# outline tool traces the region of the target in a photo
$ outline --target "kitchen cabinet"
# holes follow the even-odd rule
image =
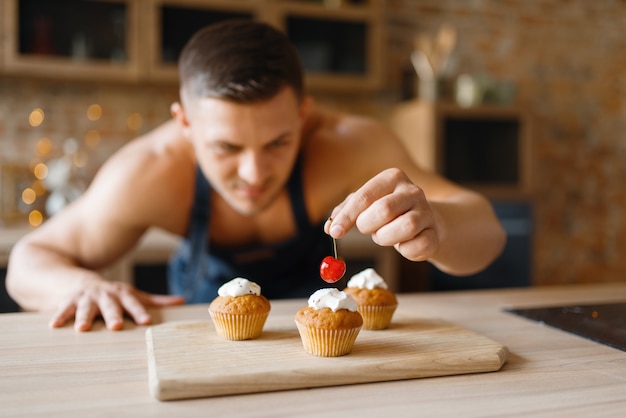
[[[3,73],[15,76],[36,76],[50,78],[76,79],[104,81],[113,80],[137,80],[140,75],[139,38],[139,12],[140,0],[104,0],[89,2],[73,0],[60,0],[52,2],[45,0],[4,0],[2,18],[4,45],[3,57],[4,63]]]
[[[152,5],[148,10],[148,29],[149,77],[154,80],[175,82],[177,78],[176,60],[182,47],[191,34],[206,24],[229,18],[252,18],[269,23],[285,31],[298,50],[306,72],[306,80],[308,87],[315,89],[342,90],[363,90],[379,88],[382,83],[381,51],[382,43],[382,0],[371,0],[363,2],[333,1],[261,0],[252,1],[240,0],[177,0],[152,0]]]
[[[235,0],[217,0],[213,1],[199,0],[149,0],[150,6],[146,8],[146,24],[143,29],[146,35],[146,50],[148,62],[147,70],[149,79],[161,82],[172,83],[177,82],[178,75],[177,66],[177,58],[187,40],[199,29],[209,24],[231,18],[256,18],[261,12],[261,2],[257,1]]]
[[[320,90],[373,90],[382,85],[382,63],[381,54],[383,37],[382,20],[383,0],[96,0],[92,1],[76,0],[0,0],[3,13],[2,19],[4,44],[2,73],[16,76],[36,76],[54,79],[65,78],[99,81],[144,81],[174,84],[178,82],[176,63],[180,50],[191,34],[201,27],[220,20],[231,18],[251,18],[269,23],[285,31],[294,43],[302,59],[309,88]]]
[[[5,20],[4,16],[6,16],[6,6],[5,4],[7,0],[0,0],[0,12],[2,12],[2,15],[0,15],[0,73],[1,75],[4,69],[5,43],[5,34],[4,28],[5,24],[4,20]]]
[[[307,75],[308,85],[335,90],[344,89],[376,89],[382,85],[382,46],[383,40],[382,17],[383,13],[381,0],[370,0],[364,4],[359,3],[339,2],[348,6],[339,9],[326,8],[308,2],[284,1],[276,14],[279,20],[276,24],[286,31],[300,53]]]

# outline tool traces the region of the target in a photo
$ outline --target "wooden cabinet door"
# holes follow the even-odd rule
[[[54,1],[42,0],[4,0],[3,26],[4,32],[4,73],[11,75],[104,81],[136,80],[139,76],[139,8],[140,0],[107,0],[85,1],[58,0]]]

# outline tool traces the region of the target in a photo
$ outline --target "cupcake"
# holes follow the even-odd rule
[[[394,313],[398,304],[397,299],[393,292],[389,291],[385,282],[372,268],[368,268],[351,277],[344,292],[352,296],[357,303],[359,312],[362,316],[364,321],[363,328],[370,330],[379,330],[388,327]]]
[[[218,295],[211,303],[208,309],[218,335],[229,340],[244,340],[257,338],[261,333],[270,310],[270,303],[267,298],[261,295],[261,289],[259,285],[244,278],[236,278],[221,286],[218,290]]]
[[[363,323],[363,319],[358,311],[356,302],[346,293],[334,288],[325,288],[316,291],[308,298],[308,306],[301,309],[296,313],[295,320],[305,351],[313,355],[323,357],[335,357],[344,355],[350,352]]]

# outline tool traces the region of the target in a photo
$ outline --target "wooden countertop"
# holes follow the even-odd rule
[[[165,262],[171,254],[177,247],[179,243],[179,239],[173,235],[157,229],[150,229],[142,238],[134,250],[128,257],[129,261],[138,262]],[[6,227],[0,227],[0,266],[5,266],[8,260],[8,257],[14,244],[25,235],[34,229],[25,225]]]
[[[495,340],[507,346],[510,352],[507,364],[498,372],[311,389],[166,402],[158,402],[149,394],[145,328],[127,324],[124,331],[108,332],[99,324],[92,332],[75,333],[71,327],[53,330],[47,328],[49,315],[45,313],[0,314],[0,403],[2,416],[208,416],[282,416],[286,417],[319,416],[399,417],[403,416],[472,417],[501,416],[531,417],[626,416],[626,352],[621,351],[502,311],[512,307],[529,307],[626,301],[626,283],[441,293],[401,294],[398,312],[423,318],[436,318],[446,320]],[[207,318],[207,305],[191,305],[154,311],[157,322]],[[291,315],[304,304],[303,300],[273,301],[271,315]]]

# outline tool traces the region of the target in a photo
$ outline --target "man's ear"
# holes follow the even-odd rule
[[[305,96],[301,101],[300,106],[299,115],[302,120],[305,120],[308,116],[314,104],[314,99],[310,96]]]
[[[180,102],[173,102],[170,108],[170,111],[173,117],[178,124],[182,131],[184,136],[189,139],[190,135],[190,124],[188,118],[184,109]]]

